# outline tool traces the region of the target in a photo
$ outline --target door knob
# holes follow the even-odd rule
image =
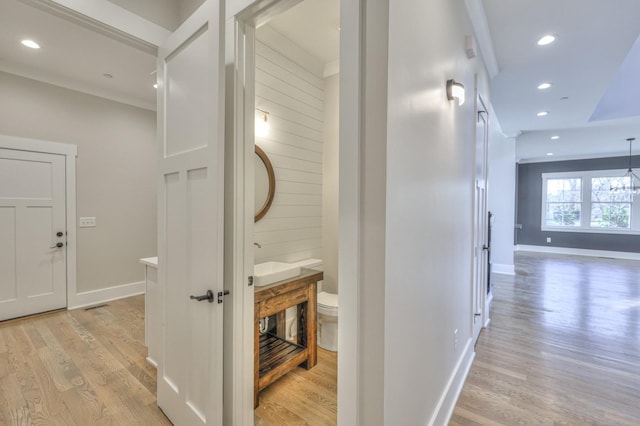
[[[197,296],[190,295],[190,299],[198,301],[202,301],[206,300],[210,303],[213,303],[214,299],[214,294],[212,290],[207,290],[207,293],[203,295]]]
[[[61,248],[65,245],[63,244],[65,243],[59,242],[57,243],[53,246],[49,247],[52,249],[57,248]]]

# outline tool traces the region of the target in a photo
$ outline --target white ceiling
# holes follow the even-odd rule
[[[156,93],[153,87],[155,75],[150,74],[156,69],[156,59],[154,55],[102,34],[57,15],[16,0],[0,0],[0,70],[84,92],[154,110]],[[20,42],[27,37],[41,44],[41,49],[35,50],[24,47]],[[111,74],[114,78],[105,78],[104,73]]]
[[[504,133],[508,135],[518,135],[517,152],[520,159],[549,159],[545,154],[552,151],[555,156],[593,156],[624,153],[627,137],[640,135],[640,121],[636,116],[640,111],[640,68],[640,46],[632,51],[625,68],[621,69],[640,33],[640,2],[636,0],[618,0],[614,2],[601,0],[547,0],[525,1],[482,0],[499,69],[491,84],[491,100]],[[550,33],[557,35],[556,43],[539,47],[536,42],[541,36]],[[536,88],[541,82],[550,82],[554,86],[542,92]],[[608,121],[589,121],[598,107],[595,117]],[[542,118],[535,115],[541,111],[548,111],[548,115]],[[561,139],[550,141],[551,135],[560,135]],[[630,116],[636,117],[624,120],[611,120]],[[619,97],[620,92],[626,92],[627,96]]]
[[[465,0],[483,6],[489,30],[487,40],[492,42],[499,71],[491,83],[491,100],[505,135],[517,135],[517,157],[525,160],[552,159],[545,154],[553,151],[555,158],[626,154],[626,137],[640,137],[640,39],[640,0],[539,0],[535,1]],[[59,14],[53,14],[32,5],[40,3],[69,3],[70,0],[0,0],[0,70],[151,109],[155,108],[154,74],[155,56],[148,50],[104,34]],[[270,22],[271,26],[325,63],[336,61],[339,55],[339,0],[306,0]],[[546,32],[559,35],[555,43],[544,47],[536,46],[536,40]],[[43,46],[39,51],[30,50],[20,45],[20,40],[29,37],[35,39]],[[124,3],[120,0],[85,0],[81,5],[108,3],[113,7]],[[188,1],[191,9],[202,0],[163,0],[162,4]],[[535,86],[544,81],[554,83],[550,89],[540,92]],[[146,19],[162,24],[157,16],[147,15]],[[542,110],[550,112],[548,116],[540,118],[535,114]],[[144,7],[161,4],[147,0]],[[551,135],[560,135],[560,140],[550,141]],[[113,75],[112,79],[104,78],[104,73]]]
[[[294,42],[325,64],[338,61],[339,57],[339,0],[305,0],[269,21],[269,25],[278,32]]]

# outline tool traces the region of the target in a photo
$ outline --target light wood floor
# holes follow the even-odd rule
[[[318,362],[316,366],[309,370],[299,367],[284,376],[261,392],[259,397],[260,405],[255,411],[255,426],[264,426],[305,425],[313,426],[318,425],[335,425],[337,421],[337,354],[318,348]]]
[[[164,425],[172,424],[156,406],[156,370],[145,362],[146,350],[144,343],[144,295],[108,303],[105,307],[89,310],[62,311],[0,323],[0,425]]]
[[[596,425],[603,426],[640,425],[640,262],[529,253],[518,253],[516,257],[516,277],[495,275],[491,324],[478,339],[476,357],[452,418],[450,425]]]
[[[640,425],[640,262],[520,253],[516,257],[516,277],[494,276],[494,294],[491,325],[480,335],[475,360],[451,420],[451,425],[592,425],[605,426]],[[144,340],[144,298],[140,296],[113,302],[99,309],[66,311],[0,323],[0,425],[171,425],[155,404],[155,369],[146,363]],[[336,354],[319,350],[319,364],[311,370],[296,369],[261,393],[259,407],[255,413],[256,425],[333,425],[336,421]]]
[[[144,344],[144,295],[110,302],[106,306],[88,310],[59,311],[0,323],[0,425],[127,425],[172,425],[156,405],[156,370],[145,361],[147,350]],[[255,412],[256,425],[280,426],[285,425],[335,425],[337,400],[337,354],[318,348],[318,365],[308,371],[299,367],[260,393],[260,406]]]

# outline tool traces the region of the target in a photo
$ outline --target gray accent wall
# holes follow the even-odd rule
[[[628,235],[593,233],[541,231],[542,189],[542,173],[548,173],[595,170],[626,169],[628,166],[628,157],[610,157],[604,158],[517,164],[517,217],[516,224],[521,224],[523,229],[516,229],[516,240],[518,245],[530,245],[628,252],[640,252],[640,235]],[[640,156],[635,156],[631,158],[633,169],[640,168]],[[546,242],[547,237],[551,237],[551,243]]]

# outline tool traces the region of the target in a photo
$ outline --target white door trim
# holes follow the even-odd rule
[[[77,232],[76,227],[76,168],[77,146],[72,144],[68,144],[4,135],[0,135],[0,148],[61,155],[65,155],[65,170],[66,182],[65,186],[66,194],[66,217],[67,239],[67,308],[77,305],[77,286],[76,281],[77,271],[76,267],[77,251],[76,236]]]
[[[487,300],[487,272],[485,260],[487,255],[482,248],[487,244],[488,206],[488,152],[489,110],[482,94],[477,90],[475,110],[475,135],[474,170],[478,162],[477,142],[478,122],[481,111],[486,114],[483,132],[483,171],[482,182],[478,182],[478,177],[474,175],[474,184],[473,229],[473,238],[472,275],[472,300],[471,327],[474,344],[481,330],[489,321],[489,316]],[[476,295],[478,275],[480,270],[481,277],[480,295]],[[476,194],[479,187],[483,189],[483,200],[479,201]],[[483,211],[476,217],[479,202],[484,205]],[[479,324],[476,324],[476,314],[480,314]],[[478,230],[483,237],[478,238]],[[481,312],[475,312],[478,306]]]
[[[361,228],[361,172],[363,140],[365,85],[364,73],[365,69],[364,47],[366,40],[364,25],[365,1],[341,0],[340,5],[340,38],[339,163],[339,203],[338,276],[340,299],[338,311],[339,324],[338,335],[338,425],[360,425],[361,388],[361,361],[364,357],[361,353],[362,337],[360,301],[361,293],[362,257],[360,252]],[[380,4],[376,7],[368,6],[374,14],[385,5]]]
[[[232,298],[227,302],[224,313],[224,396],[223,407],[225,424],[252,425],[254,420],[253,394],[254,380],[254,290],[248,283],[248,277],[253,275],[254,185],[246,185],[246,181],[253,182],[254,158],[254,138],[247,136],[254,133],[254,85],[248,83],[254,81],[254,28],[236,15],[225,22],[225,54],[227,86],[225,108],[225,215],[224,279],[231,287]]]

